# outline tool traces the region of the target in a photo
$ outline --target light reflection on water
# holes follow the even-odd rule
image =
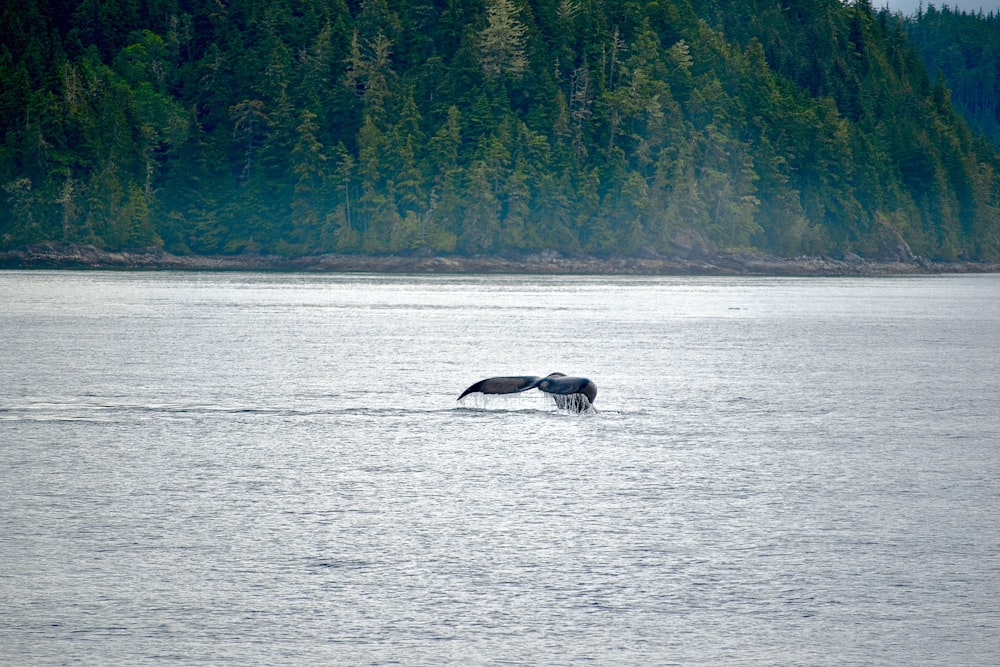
[[[0,662],[14,664],[504,664],[993,664],[1000,621],[1000,493],[999,356],[1000,276],[852,279],[452,277],[6,272],[0,275],[0,590]],[[456,402],[461,389],[486,376],[557,372],[590,376],[598,385],[597,414],[567,414],[538,392]]]

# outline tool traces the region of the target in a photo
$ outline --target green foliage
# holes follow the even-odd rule
[[[787,6],[761,0],[660,0],[654,3],[562,0],[452,0],[436,4],[421,0],[235,0],[225,3],[160,0],[154,6],[115,0],[85,0],[67,5],[40,0],[21,12],[8,5],[0,13],[0,248],[50,240],[110,247],[163,246],[178,253],[283,253],[531,252],[551,249],[599,254],[673,252],[678,239],[785,254],[857,254],[888,257],[911,251],[934,258],[1000,257],[1000,161],[994,148],[971,133],[949,102],[985,118],[985,100],[996,100],[996,19],[931,9],[909,20],[862,1],[808,0]],[[934,31],[947,20],[961,24],[984,39],[942,41]],[[929,48],[944,78],[930,78],[906,31],[927,55]],[[955,79],[958,62],[965,62],[965,79]]]
[[[1000,15],[967,12],[942,5],[940,9],[928,3],[927,8],[904,20],[904,26],[910,41],[920,53],[927,65],[932,77],[941,73],[950,91],[950,100],[956,109],[968,122],[971,128],[983,134],[996,146],[1000,146]]]

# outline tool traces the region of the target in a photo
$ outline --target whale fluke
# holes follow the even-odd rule
[[[495,394],[505,394],[521,392],[536,388],[552,397],[558,408],[581,412],[591,409],[597,393],[596,385],[588,378],[567,376],[561,373],[553,373],[545,377],[527,376],[504,376],[488,378],[478,381],[463,391],[458,400],[472,393]]]
[[[484,379],[470,386],[459,396],[459,400],[469,394],[477,392],[488,394],[504,394],[521,392],[535,387],[537,382],[542,378],[534,376],[504,376]]]

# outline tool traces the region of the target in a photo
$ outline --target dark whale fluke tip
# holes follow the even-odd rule
[[[592,411],[597,392],[596,384],[587,378],[566,376],[565,374],[556,372],[544,377],[528,376],[502,376],[483,379],[466,388],[458,398],[459,400],[472,393],[495,394],[505,394],[521,392],[536,388],[553,397],[558,408],[579,412]]]
[[[540,379],[534,376],[506,376],[500,377],[487,378],[475,383],[469,387],[459,396],[459,401],[468,394],[478,392],[486,394],[504,394],[521,392],[534,387],[535,383]]]

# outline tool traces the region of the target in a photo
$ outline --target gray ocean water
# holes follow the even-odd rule
[[[519,665],[996,665],[1000,654],[1000,275],[848,279],[305,275],[180,273],[0,272],[0,664],[7,665]],[[486,376],[556,372],[588,376],[598,384],[597,414],[567,414],[539,393],[455,402],[462,388]]]

